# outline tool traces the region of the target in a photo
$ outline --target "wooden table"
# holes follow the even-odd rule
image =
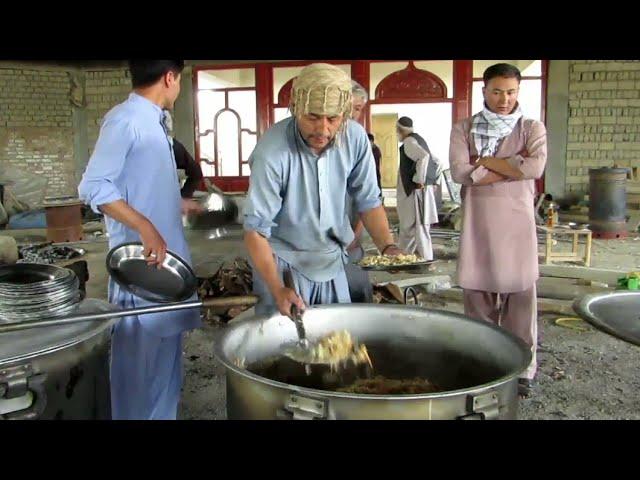
[[[557,227],[537,226],[538,231],[545,233],[546,237],[545,242],[545,253],[543,257],[547,266],[555,261],[581,261],[589,268],[591,260],[592,231],[589,229],[576,229]],[[573,243],[571,253],[567,252],[553,252],[552,250],[554,233],[556,235],[573,235]],[[585,236],[586,238],[584,253],[580,254],[578,250],[579,236]]]

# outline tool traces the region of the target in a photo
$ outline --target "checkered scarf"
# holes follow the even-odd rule
[[[483,110],[477,114],[473,116],[472,124],[470,132],[473,138],[478,154],[480,158],[495,155],[499,140],[511,134],[517,123],[523,115],[518,103],[514,112],[508,115],[503,115],[497,114],[491,111],[485,106]]]

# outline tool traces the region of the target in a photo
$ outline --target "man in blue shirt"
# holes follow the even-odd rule
[[[128,99],[108,112],[104,118],[96,145],[78,188],[80,197],[97,213],[103,212],[109,236],[109,248],[128,242],[142,242],[148,262],[160,268],[169,249],[190,263],[191,257],[182,226],[182,213],[199,209],[193,200],[182,199],[173,151],[163,123],[163,109],[171,109],[180,91],[180,76],[185,63],[179,60],[137,60],[129,62],[133,89]],[[195,310],[123,317],[113,328],[111,352],[111,385],[112,415],[114,419],[175,419],[182,383],[182,332],[200,326],[199,312]],[[152,304],[123,290],[110,278],[109,285],[109,301],[123,308],[144,307]]]
[[[289,316],[292,304],[303,310],[306,304],[349,303],[350,297],[344,266],[348,261],[347,248],[354,238],[347,212],[347,192],[375,244],[382,253],[392,255],[402,253],[394,242],[380,197],[370,143],[364,128],[350,119],[352,104],[352,86],[350,77],[339,68],[328,64],[314,64],[306,67],[293,83],[290,107],[293,116],[276,124],[265,133],[250,156],[251,173],[249,190],[244,212],[245,243],[250,255],[254,272],[254,292],[261,297],[255,313],[266,315],[278,312]],[[283,273],[286,269],[292,271],[296,292],[283,286]]]

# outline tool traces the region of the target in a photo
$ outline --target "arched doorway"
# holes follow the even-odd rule
[[[372,64],[370,88],[374,93],[370,102],[371,129],[376,141],[382,152],[382,160],[381,164],[383,193],[386,206],[394,206],[398,167],[398,140],[396,132],[396,125],[398,117],[407,116],[413,119],[415,131],[425,138],[433,154],[448,165],[448,150],[453,111],[453,98],[451,94],[453,79],[453,61],[445,62],[419,62],[409,61],[404,63],[392,62]],[[439,76],[426,68],[435,67],[439,69]]]

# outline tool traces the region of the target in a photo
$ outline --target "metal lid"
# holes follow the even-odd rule
[[[77,323],[66,326],[58,326],[19,331],[0,334],[0,366],[7,364],[21,361],[70,346],[87,340],[102,332],[113,324],[114,320],[97,320],[99,321]],[[85,299],[77,305],[70,315],[96,313],[118,310],[117,307],[105,301],[96,299]]]
[[[189,264],[173,252],[167,251],[165,259],[161,269],[148,265],[143,252],[145,247],[140,243],[126,243],[113,248],[108,254],[106,260],[107,270],[114,280],[124,289],[133,294],[149,301],[161,303],[186,301],[195,294],[197,287],[197,279]]]
[[[588,295],[575,301],[573,308],[579,316],[600,330],[610,334],[627,342],[640,346],[640,291],[618,291]]]

